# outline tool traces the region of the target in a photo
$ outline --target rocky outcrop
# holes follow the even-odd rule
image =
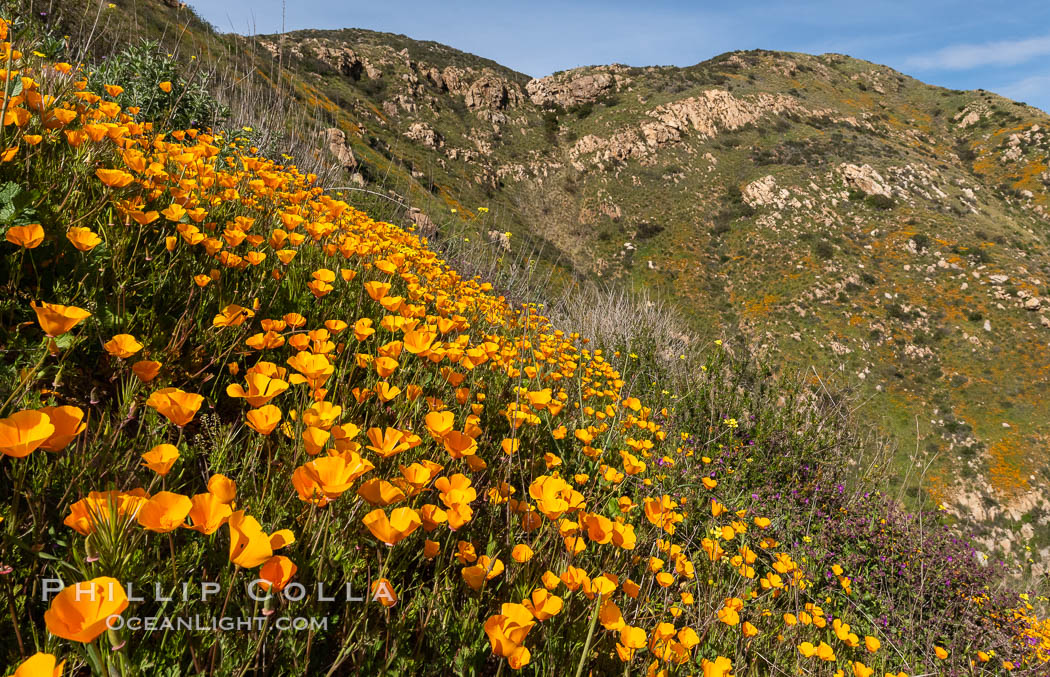
[[[358,163],[347,140],[346,134],[341,129],[335,128],[327,128],[324,133],[326,146],[339,163],[344,170],[352,172],[356,171]]]
[[[658,148],[681,140],[681,132],[677,129],[661,122],[653,121],[647,121],[642,123],[641,128],[641,133],[647,145],[653,148]]]
[[[868,195],[880,195],[891,198],[891,189],[881,175],[868,164],[860,166],[843,162],[838,168],[847,185]]]
[[[472,83],[464,95],[464,101],[468,108],[478,108],[500,110],[506,107],[510,101],[511,95],[504,81],[493,76],[483,76]]]
[[[421,122],[414,122],[404,134],[407,138],[420,143],[427,148],[436,149],[444,145],[444,141],[440,134],[428,125]]]
[[[570,72],[566,74],[554,75],[532,80],[525,86],[531,102],[538,106],[545,107],[557,106],[568,107],[588,102],[593,102],[615,90],[616,84],[615,76],[607,72],[589,73]]]
[[[650,111],[649,115],[665,125],[681,132],[691,129],[703,137],[712,138],[721,130],[734,130],[756,121],[766,115],[776,115],[785,113],[812,114],[793,97],[785,95],[760,94],[746,99],[734,97],[730,92],[720,89],[710,89],[696,96],[669,103]]]
[[[453,95],[463,95],[466,106],[474,110],[493,111],[502,110],[510,106],[518,105],[523,99],[522,91],[517,84],[501,78],[489,69],[478,70],[471,68],[462,68],[454,66],[449,66],[440,71],[434,67],[423,71],[422,75],[439,89]]]
[[[974,102],[969,104],[953,117],[953,120],[957,122],[957,126],[961,129],[963,129],[977,123],[989,113],[987,105],[982,102]]]
[[[420,209],[416,207],[412,207],[408,211],[406,215],[408,219],[417,229],[421,235],[428,237],[433,237],[437,232],[437,228],[433,220],[425,213]]]
[[[778,209],[783,209],[789,204],[793,206],[801,206],[797,199],[792,200],[790,191],[777,185],[775,179],[771,174],[749,183],[741,191],[744,201],[753,208],[763,206],[773,206]]]
[[[334,47],[318,42],[303,45],[312,51],[319,60],[325,63],[344,76],[358,81],[364,75],[371,79],[377,79],[382,77],[382,71],[365,58],[358,54],[352,49],[348,47]]]
[[[737,98],[726,90],[712,89],[695,96],[660,106],[647,112],[652,119],[644,121],[636,128],[624,129],[606,138],[588,135],[578,140],[568,152],[578,170],[584,166],[577,160],[584,155],[595,154],[593,160],[598,164],[644,157],[656,150],[681,141],[687,131],[703,138],[712,138],[721,130],[734,130],[756,121],[764,116],[791,113],[808,116],[821,115],[826,111],[811,111],[805,108],[793,96],[762,94],[747,98]]]
[[[569,157],[574,161],[574,165],[579,171],[585,167],[577,161],[580,156],[594,154],[593,161],[600,165],[616,162],[622,163],[631,158],[640,158],[648,155],[651,149],[642,136],[635,129],[627,129],[607,138],[600,137],[595,135],[587,135],[579,139],[569,151]]]

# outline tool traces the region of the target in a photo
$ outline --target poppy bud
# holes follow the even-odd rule
[[[99,556],[98,551],[94,544],[94,540],[90,534],[85,540],[85,550],[88,562],[98,561]]]
[[[112,648],[111,650],[115,652],[121,650],[126,643],[125,639],[121,636],[123,634],[118,630],[109,626],[107,630],[107,638],[108,638]]]

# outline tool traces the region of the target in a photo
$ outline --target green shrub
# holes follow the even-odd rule
[[[115,100],[124,107],[137,106],[140,110],[138,117],[143,120],[161,122],[176,128],[184,128],[216,126],[228,117],[228,110],[214,98],[207,87],[211,74],[197,72],[187,77],[173,57],[162,53],[157,43],[143,41],[102,62],[89,77],[89,90],[103,91],[103,85],[119,85],[124,91]],[[170,91],[161,90],[161,83],[171,83]]]
[[[887,196],[879,194],[871,194],[864,198],[864,202],[871,207],[882,210],[887,210],[893,208],[897,203],[891,198]]]
[[[925,249],[928,249],[930,243],[930,239],[925,233],[916,233],[908,239],[914,243],[916,250],[920,252]]]

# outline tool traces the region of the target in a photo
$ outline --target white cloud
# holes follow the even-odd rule
[[[1050,110],[1050,99],[1047,95],[1050,90],[1050,74],[1030,76],[991,90],[1015,101],[1022,101],[1045,110]]]
[[[984,66],[1008,66],[1020,64],[1039,57],[1050,55],[1050,35],[1025,39],[989,42],[978,44],[961,44],[949,46],[932,52],[913,56],[907,59],[907,65],[918,70],[966,70]]]

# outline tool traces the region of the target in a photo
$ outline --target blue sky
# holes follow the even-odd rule
[[[758,48],[816,53],[837,52],[887,65],[932,84],[961,89],[987,89],[1050,111],[1050,1],[1020,0],[1003,7],[998,3],[937,0],[903,0],[852,2],[818,0],[709,2],[674,0],[627,1],[619,0],[560,2],[548,0],[435,0],[419,1],[279,0],[189,0],[189,4],[222,32],[271,33],[284,29],[356,27],[405,34],[412,38],[438,41],[537,77],[571,67],[618,62],[633,65],[690,65],[730,50]]]

